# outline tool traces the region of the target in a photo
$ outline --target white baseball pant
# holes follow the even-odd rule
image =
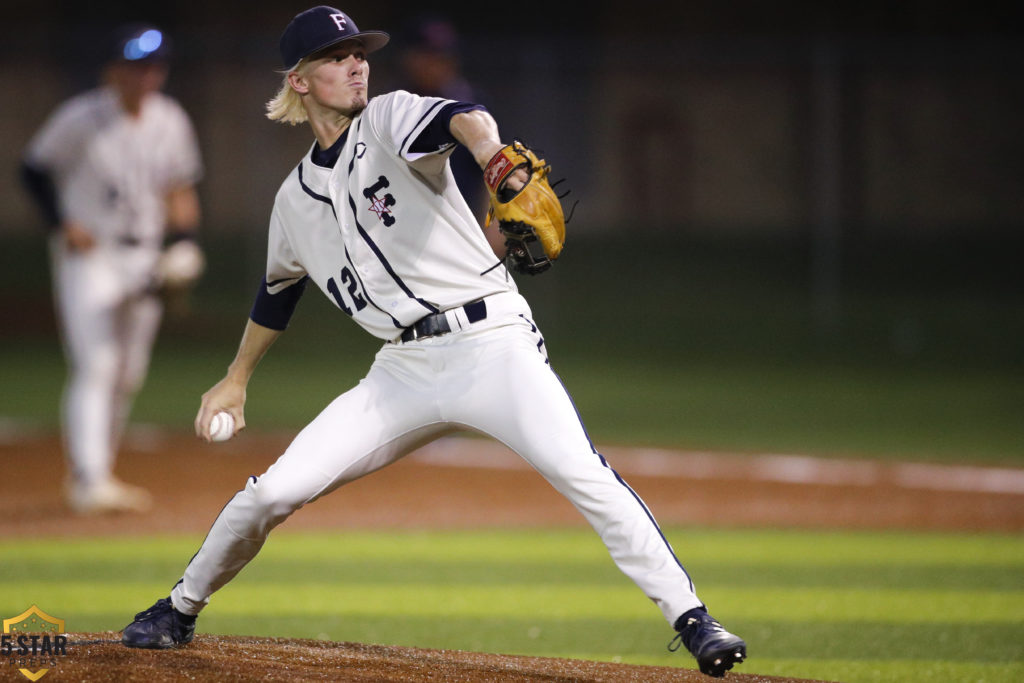
[[[490,435],[523,457],[580,511],[598,533],[619,568],[659,607],[671,625],[684,611],[701,605],[692,583],[644,503],[594,449],[568,393],[548,363],[542,339],[523,297],[511,292],[486,298],[488,317],[469,326],[460,308],[447,312],[453,333],[405,343],[387,343],[378,353],[368,375],[355,387],[337,398],[298,435],[283,454],[261,477],[252,477],[222,511],[170,596],[176,609],[187,614],[198,614],[214,592],[226,584],[257,554],[271,530],[299,508],[345,484],[393,462],[431,440],[460,428]]]
[[[55,298],[69,370],[63,396],[62,417],[65,446],[75,482],[86,485],[101,483],[111,476],[118,446],[126,424],[132,402],[147,373],[153,344],[159,328],[163,307],[159,298],[147,292],[148,279],[143,276],[144,269],[129,262],[134,256],[129,251],[100,245],[84,253],[68,253],[62,245],[55,244],[52,249],[54,264]]]

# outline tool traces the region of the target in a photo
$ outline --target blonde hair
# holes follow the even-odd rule
[[[292,68],[284,73],[283,81],[275,97],[266,103],[266,117],[272,120],[295,125],[308,121],[308,116],[300,96],[289,83],[288,78],[289,73],[300,71],[308,64],[308,60],[304,58]]]

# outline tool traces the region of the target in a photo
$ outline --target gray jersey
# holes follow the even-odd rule
[[[449,100],[420,97],[401,90],[374,98],[349,127],[333,168],[316,165],[311,151],[284,181],[276,197],[270,224],[266,279],[270,293],[276,294],[308,275],[337,306],[373,335],[386,340],[394,339],[408,326],[428,314],[496,293],[516,291],[516,286],[487,243],[480,226],[460,194],[447,161],[455,145],[450,143],[430,152],[411,152],[412,144]]]

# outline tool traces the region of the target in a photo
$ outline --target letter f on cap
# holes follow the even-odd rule
[[[339,31],[344,31],[347,20],[345,15],[342,13],[338,13],[336,14],[331,14],[329,18],[333,19]]]

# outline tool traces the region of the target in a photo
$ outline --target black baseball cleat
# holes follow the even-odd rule
[[[723,677],[728,670],[746,658],[746,643],[740,638],[728,632],[701,606],[687,611],[675,622],[674,628],[679,632],[668,645],[668,649],[673,652],[679,649],[681,642],[696,659],[702,673],[715,677]]]
[[[128,647],[152,649],[168,649],[185,645],[193,640],[196,616],[183,614],[174,609],[169,597],[158,601],[146,611],[136,614],[133,622],[123,629],[122,644]]]

